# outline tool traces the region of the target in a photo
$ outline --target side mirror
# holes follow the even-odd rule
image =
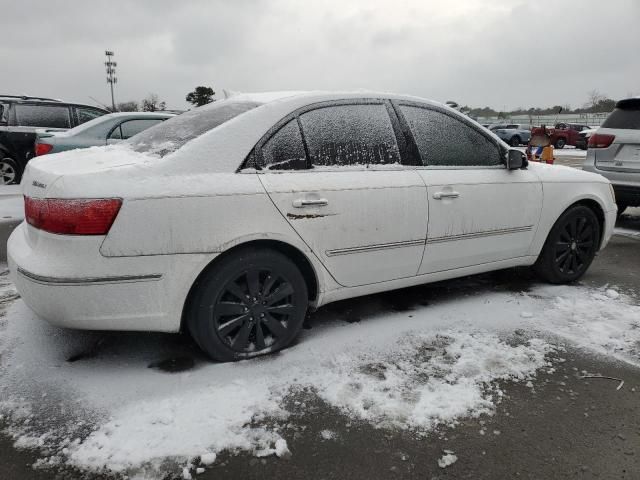
[[[528,166],[528,161],[525,154],[518,150],[510,149],[508,152],[506,165],[508,170],[512,170],[523,169]]]

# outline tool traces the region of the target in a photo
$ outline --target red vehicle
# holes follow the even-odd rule
[[[555,148],[562,149],[566,145],[575,146],[579,138],[579,133],[586,129],[590,129],[591,127],[586,125],[569,123],[557,123],[554,128],[547,128],[547,132],[551,135],[551,143]],[[532,136],[536,134],[543,134],[543,130],[542,127],[534,127],[532,130]]]

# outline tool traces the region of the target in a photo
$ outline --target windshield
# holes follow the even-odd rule
[[[162,157],[179,149],[186,143],[208,131],[213,129],[239,115],[262,105],[262,103],[246,101],[223,100],[191,110],[168,120],[156,126],[144,131],[127,141],[135,151],[153,153]]]

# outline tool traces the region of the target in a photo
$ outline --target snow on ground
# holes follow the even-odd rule
[[[24,216],[24,203],[22,195],[22,190],[20,185],[0,185],[0,223],[4,220],[22,219]]]
[[[558,346],[557,337],[637,365],[640,361],[640,307],[613,288],[535,286],[526,292],[501,291],[474,284],[408,311],[380,312],[350,324],[337,317],[305,331],[299,343],[280,354],[233,364],[214,364],[198,358],[193,369],[171,374],[148,366],[181,348],[175,336],[142,334],[103,334],[62,330],[40,321],[17,297],[6,275],[0,274],[0,360],[3,372],[0,382],[0,413],[6,416],[17,445],[42,449],[41,467],[62,462],[88,469],[106,469],[155,478],[168,459],[184,467],[201,455],[202,464],[215,462],[215,454],[225,450],[245,450],[257,455],[295,456],[281,426],[291,420],[288,404],[296,403],[297,391],[310,391],[346,415],[381,428],[400,428],[424,434],[441,425],[455,425],[459,418],[492,413],[502,394],[499,380],[529,382],[541,367],[550,367],[562,348]],[[334,434],[328,429],[322,437],[327,440]],[[441,460],[450,465],[454,455]]]

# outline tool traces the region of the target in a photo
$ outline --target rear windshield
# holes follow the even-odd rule
[[[253,109],[263,104],[256,102],[225,100],[215,102],[209,105],[199,107],[167,120],[136,135],[127,141],[135,151],[153,153],[162,157],[177,150],[189,141],[245,112]]]
[[[640,129],[640,108],[616,108],[606,119],[601,126],[604,128],[623,129]]]

